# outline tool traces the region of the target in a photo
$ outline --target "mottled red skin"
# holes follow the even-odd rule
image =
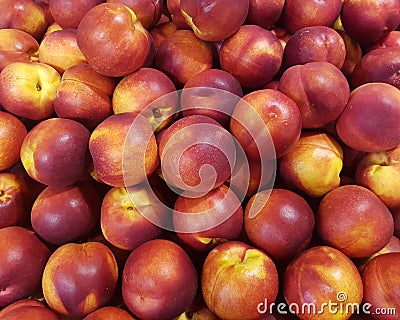
[[[76,34],[77,34],[76,29],[63,29],[61,30],[57,30],[44,37],[39,46],[39,62],[47,64],[51,66],[55,69],[62,75],[66,69],[75,65],[86,62],[86,60],[78,46]]]
[[[68,68],[64,73],[54,99],[54,108],[58,117],[74,120],[81,123],[89,129],[93,129],[99,124],[113,113],[112,108],[112,95],[117,81],[113,78],[102,75],[93,70],[88,64],[80,64]]]
[[[133,112],[140,113],[147,118],[155,129],[159,130],[171,122],[172,118],[177,113],[178,99],[178,94],[171,93],[176,91],[175,86],[171,79],[162,72],[153,68],[140,68],[140,69],[124,77],[117,85],[113,93],[112,101],[113,109],[115,114],[125,112]],[[155,109],[157,109],[158,115],[155,117]]]
[[[245,103],[239,102],[235,108],[231,122],[230,127],[232,133],[239,142],[248,156],[253,159],[260,159],[260,151],[264,158],[272,159],[281,157],[290,151],[290,150],[297,142],[300,136],[302,124],[301,115],[300,111],[295,102],[279,91],[271,89],[264,89],[251,92],[243,97]],[[258,148],[252,136],[258,137],[266,127],[271,137],[259,142]],[[253,122],[258,115],[263,121]],[[257,149],[267,147],[266,151],[271,153],[267,153]],[[254,109],[249,113],[249,104]],[[274,146],[275,152],[271,152],[270,148]],[[258,124],[262,125],[261,129]],[[248,130],[251,130],[250,135]],[[257,127],[253,124],[256,123]]]
[[[149,30],[155,26],[159,21],[161,17],[162,13],[163,0],[144,0],[146,1],[140,0],[108,0],[105,2],[114,3],[120,3],[125,5],[132,9],[136,13],[137,17],[141,22],[144,27]]]
[[[218,244],[227,240],[237,239],[242,230],[243,220],[243,210],[240,201],[234,192],[224,185],[222,185],[203,196],[196,198],[186,198],[184,192],[176,201],[174,207],[174,212],[180,212],[179,216],[175,213],[173,217],[174,225],[175,229],[179,230],[188,228],[192,229],[198,226],[200,230],[202,223],[206,219],[208,224],[210,219],[214,218],[216,222],[212,228],[204,231],[196,232],[178,232],[178,237],[186,244],[190,247],[198,251],[209,251]],[[204,212],[205,210],[204,218],[199,221],[196,219],[191,219],[189,215]],[[223,217],[222,223],[218,223],[218,216]],[[208,238],[206,242],[199,238]]]
[[[236,104],[241,97],[243,97],[243,92],[239,81],[232,75],[225,71],[217,69],[209,69],[197,74],[186,83],[183,89],[181,97],[181,104],[182,114],[185,116],[197,114],[208,116],[214,119],[225,127],[229,127],[230,117]],[[202,89],[203,87],[207,88],[206,90]]]
[[[340,250],[348,256],[354,258],[365,258],[377,252],[387,245],[393,235],[394,227],[394,223],[393,218],[389,210],[373,192],[363,187],[355,185],[345,185],[337,188],[328,193],[322,200],[319,206],[316,217],[316,229],[321,238],[325,243],[334,247]]]
[[[225,40],[222,45],[219,53],[221,68],[235,76],[243,87],[248,87],[253,88],[262,87],[268,83],[277,73],[282,63],[283,49],[281,44],[277,37],[270,31],[255,25],[246,25],[240,27],[237,33]]]
[[[147,31],[136,17],[132,15],[132,11],[124,5],[117,3],[102,3],[91,9],[82,19],[77,29],[77,42],[80,49],[93,69],[103,75],[117,77],[129,74],[143,66],[150,52],[151,44],[150,36]]]
[[[362,273],[362,278],[364,285],[364,301],[373,305],[370,309],[371,313],[374,315],[374,319],[394,319],[398,318],[397,311],[400,307],[400,293],[399,289],[400,277],[400,271],[398,267],[400,262],[400,252],[394,252],[380,255],[372,259],[366,266]],[[384,310],[386,308],[396,308],[396,315],[379,315],[376,308],[380,308],[380,310]]]
[[[358,87],[364,84],[372,82],[381,82],[390,84],[399,89],[400,89],[400,47],[395,47],[379,48],[372,51],[363,56],[362,60],[354,68],[351,78],[351,83],[353,87]]]
[[[389,32],[388,35],[382,38],[376,43],[372,46],[366,49],[367,52],[369,52],[376,49],[383,48],[396,47],[400,47],[400,31],[396,30]]]
[[[128,258],[131,252],[126,250],[121,249],[113,245],[108,241],[106,239],[99,229],[98,233],[94,233],[93,236],[89,237],[88,240],[90,242],[97,242],[101,243],[105,245],[110,249],[114,256],[116,260],[118,266],[119,274],[121,273]],[[113,297],[107,305],[117,306],[123,303],[121,293],[117,291],[120,290],[121,282],[121,278],[120,276],[117,283],[117,287],[114,293]],[[115,298],[119,299],[117,304]],[[97,228],[94,230],[97,231]]]
[[[341,252],[333,248],[326,246],[317,246],[303,252],[289,264],[284,273],[283,280],[283,291],[287,304],[293,303],[300,307],[307,303],[314,303],[317,309],[328,301],[339,304],[340,302],[337,298],[338,293],[343,292],[347,295],[347,300],[341,303],[345,304],[350,303],[360,304],[363,296],[363,284],[359,273],[356,267],[350,259]],[[298,314],[300,318],[305,320],[324,319],[332,319],[332,315],[328,311],[322,314],[312,313]]]
[[[0,171],[10,168],[20,160],[20,149],[22,145],[24,139],[27,134],[27,130],[23,123],[16,117],[8,112],[0,111],[0,138],[1,142],[0,147]]]
[[[133,316],[123,309],[116,307],[111,306],[107,306],[99,309],[87,315],[83,320],[136,320]]]
[[[105,1],[102,0],[67,0],[63,1],[53,0],[49,0],[50,11],[56,23],[58,23],[63,29],[70,28],[77,28],[84,15],[92,8],[97,5]]]
[[[236,1],[234,0],[214,0],[205,2],[200,0],[180,0],[180,8],[188,25],[190,25],[194,31],[197,37],[203,40],[212,42],[221,41],[231,36],[236,33],[244,22],[247,16],[249,8],[249,0]]]
[[[268,255],[262,251],[242,242],[236,241],[229,241],[214,248],[208,255],[204,263],[201,278],[201,283],[203,296],[208,308],[220,318],[227,319],[259,319],[260,315],[257,309],[257,305],[267,299],[269,303],[273,303],[276,298],[278,290],[278,274],[274,263]]]
[[[167,37],[174,32],[178,30],[176,26],[173,22],[164,22],[166,23],[159,24],[149,31],[153,39],[156,50],[157,51],[159,47],[166,37]]]
[[[35,38],[34,38],[28,33],[20,30],[14,29],[0,29],[0,38],[1,42],[0,47],[0,72],[7,65],[13,62],[29,62],[37,59],[37,52],[39,48],[39,45]]]
[[[376,253],[367,258],[361,259],[355,261],[358,267],[358,269],[361,274],[363,270],[364,270],[366,265],[374,258],[379,255],[394,252],[400,252],[400,241],[398,237],[393,236],[386,246],[382,249]]]
[[[67,186],[80,180],[85,176],[88,166],[88,160],[89,154],[88,149],[88,145],[90,134],[87,128],[75,121],[67,119],[53,118],[41,122],[30,131],[25,138],[21,148],[21,158],[25,168],[29,175],[34,179],[45,185],[60,186]]]
[[[141,244],[161,236],[162,229],[148,220],[149,215],[150,217],[162,216],[165,211],[157,197],[154,197],[148,189],[144,187],[137,186],[129,188],[129,193],[123,188],[112,188],[104,197],[101,209],[101,217],[100,221],[103,235],[112,244],[120,249],[132,251]],[[133,202],[130,197],[133,197]]]
[[[33,1],[29,0],[17,0],[13,1],[5,0],[0,0],[0,6],[2,9],[0,13],[0,29],[17,29],[28,33],[38,41],[39,41],[45,32],[48,24],[44,10],[37,4]]]
[[[153,131],[147,119],[138,114],[128,112],[110,116],[98,125],[92,133],[89,143],[89,149],[93,160],[94,172],[96,176],[100,181],[112,186],[119,187],[125,186],[125,182],[134,185],[140,183],[156,169],[158,165],[158,150]],[[123,168],[124,157],[129,154],[133,155],[135,152],[135,156],[129,157],[129,161],[125,163]],[[126,137],[131,137],[135,136],[135,140],[129,139],[130,143],[126,143]],[[124,169],[126,171],[124,178]]]
[[[274,259],[282,261],[289,261],[302,251],[305,250],[310,243],[315,223],[313,211],[307,203],[302,197],[291,191],[283,189],[274,189],[262,191],[251,198],[246,205],[244,219],[246,232],[252,243],[266,252]]]
[[[139,318],[144,320],[157,319],[163,320],[170,319],[179,315],[189,308],[197,292],[198,280],[197,272],[190,258],[182,248],[169,240],[158,239],[146,242],[133,251],[126,262],[123,274],[122,292],[125,303],[129,310]]]
[[[28,221],[29,213],[30,190],[24,180],[12,173],[0,173],[0,228],[8,227],[9,226],[22,225]]]
[[[327,0],[323,1],[311,0],[286,0],[282,18],[284,22],[284,26],[289,32],[294,33],[298,30],[305,27],[318,26],[324,26],[331,27],[339,15],[342,7],[342,0]]]
[[[389,150],[397,147],[400,143],[400,128],[398,124],[400,121],[400,93],[398,89],[386,83],[369,83],[361,86],[352,91],[346,107],[337,122],[336,127],[337,134],[343,142],[352,148],[360,151],[369,152],[379,152]]]
[[[22,320],[26,319],[37,320],[44,320],[42,319],[51,320],[57,320],[59,319],[57,315],[42,303],[36,300],[32,299],[21,299],[9,305],[0,311],[0,320]]]
[[[400,208],[397,208],[392,210],[392,214],[394,221],[394,236],[398,237],[399,239],[400,235]]]
[[[319,128],[337,119],[345,108],[350,94],[350,88],[347,80],[341,71],[333,65],[327,62],[311,62],[304,65],[296,65],[286,70],[281,77],[279,83],[278,90],[285,94],[295,102],[299,108],[302,115],[302,124],[303,128]]]
[[[118,274],[118,268],[113,254],[105,245],[98,242],[87,242],[82,244],[68,243],[58,248],[50,257],[45,267],[42,279],[42,288],[46,301],[53,310],[63,315],[74,317],[84,316],[104,305],[111,299],[117,282]]]
[[[52,244],[59,245],[69,242],[83,240],[86,235],[91,231],[98,221],[100,214],[101,199],[89,182],[81,182],[67,187],[47,187],[36,199],[31,211],[31,221],[34,231],[43,239]]]
[[[202,178],[200,174],[201,166],[210,165],[216,170],[216,177],[212,177],[204,176],[204,179],[211,178],[216,178],[213,188],[217,187],[224,183],[230,176],[233,169],[230,165],[229,159],[233,159],[236,151],[230,148],[233,147],[233,140],[229,133],[215,120],[206,116],[200,115],[188,116],[176,121],[163,132],[158,141],[159,152],[164,178],[170,184],[185,190],[190,190],[191,187],[196,189],[191,191],[205,192],[201,188]],[[174,144],[180,144],[186,142],[190,145],[184,150],[175,149]],[[206,131],[211,126],[221,133],[220,137],[216,137],[213,132]],[[202,138],[206,139],[209,143],[196,142],[200,133]],[[218,147],[222,145],[229,148],[227,155]],[[186,136],[184,142],[182,135],[178,132],[184,132]]]
[[[346,50],[344,41],[340,35],[335,30],[325,26],[313,26],[303,28],[295,32],[290,38],[286,44],[283,59],[283,65],[287,68],[299,64],[304,64],[310,62],[326,61],[341,69],[344,63],[346,55]]]
[[[253,25],[257,25],[265,29],[269,29],[273,27],[278,20],[282,13],[285,2],[284,0],[275,0],[271,1],[267,0],[249,0],[249,8],[245,24]]]
[[[197,74],[205,70],[212,68],[213,62],[212,51],[211,44],[196,37],[193,31],[189,30],[178,30],[169,35],[160,45],[157,51],[154,66],[162,71],[170,77],[178,88],[180,88],[193,77]]]
[[[170,16],[172,21],[176,26],[179,29],[190,29],[190,28],[181,12],[180,7],[180,1],[182,0],[164,0],[166,3],[166,8]]]
[[[2,290],[0,294],[0,306],[6,306],[18,300],[29,296],[39,289],[42,273],[46,263],[50,255],[50,251],[42,241],[31,231],[22,227],[12,226],[0,229],[0,259],[1,263],[0,282],[0,286]]]
[[[368,1],[346,0],[343,4],[340,18],[346,33],[353,39],[365,47],[374,44],[385,36],[391,31],[395,29],[400,23],[400,0],[394,0],[385,1],[381,0],[377,1],[366,0]]]

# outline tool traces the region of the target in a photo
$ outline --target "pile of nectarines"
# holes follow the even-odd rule
[[[0,0],[0,320],[257,320],[400,319],[400,0]]]

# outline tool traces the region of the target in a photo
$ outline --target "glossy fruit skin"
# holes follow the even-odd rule
[[[319,205],[316,217],[316,229],[321,238],[325,243],[334,247],[340,250],[348,256],[354,258],[365,258],[377,252],[387,245],[393,235],[394,225],[393,218],[389,210],[379,198],[371,191],[363,187],[356,185],[345,185],[337,188],[328,193],[322,200]]]
[[[46,245],[31,231],[25,228],[13,226],[0,229],[0,255],[1,261],[0,285],[3,289],[0,295],[0,306],[6,306],[18,300],[29,296],[39,289],[42,275],[45,265],[50,255],[50,251]]]
[[[34,203],[31,212],[31,223],[34,230],[44,239],[48,242],[53,244],[60,245],[70,242],[82,240],[92,231],[98,220],[100,213],[100,209],[101,199],[90,183],[84,181],[65,187],[48,187],[39,194]]]
[[[260,315],[257,309],[257,305],[267,299],[269,303],[274,303],[278,292],[279,282],[277,270],[275,265],[271,258],[264,252],[240,241],[230,241],[219,245],[212,250],[207,256],[202,268],[201,281],[202,294],[209,309],[222,319],[259,319]]]
[[[299,64],[304,64],[310,62],[314,62],[323,61],[328,62],[341,69],[344,63],[346,55],[346,50],[344,41],[340,35],[334,30],[325,26],[313,26],[303,28],[295,32],[290,38],[286,44],[283,59],[283,65],[286,68]]]
[[[236,1],[234,0],[217,0],[205,2],[200,0],[180,0],[180,10],[186,22],[193,30],[198,38],[206,41],[213,42],[221,41],[233,35],[240,27],[244,22],[248,13],[249,7],[249,0]]]
[[[313,212],[307,203],[302,197],[291,191],[283,189],[274,188],[273,190],[265,190],[258,193],[251,198],[247,204],[245,210],[245,230],[251,241],[258,247],[264,250],[276,261],[289,261],[306,248],[310,243],[315,223]]]
[[[170,319],[184,312],[191,304],[197,291],[198,280],[197,279],[197,272],[191,260],[185,251],[178,245],[168,240],[160,239],[156,239],[147,242],[138,247],[132,252],[127,261],[124,268],[122,282],[122,293],[124,301],[130,311],[136,315],[141,319]]]
[[[59,320],[58,315],[51,310],[42,303],[37,300],[33,299],[21,299],[9,305],[0,311],[0,320],[23,320],[27,319],[36,320],[40,320],[44,319],[49,320]]]
[[[363,285],[360,274],[352,261],[340,251],[328,246],[315,246],[303,252],[289,264],[284,273],[283,278],[283,291],[285,298],[287,304],[295,303],[298,307],[308,303],[313,303],[318,307],[329,301],[340,304],[341,300],[341,293],[344,293],[346,297],[345,303],[353,303],[360,304],[363,296]],[[332,315],[330,312],[317,314],[314,311],[309,313],[299,308],[300,312],[296,314],[301,320],[327,319],[332,319]],[[348,319],[351,314],[351,308],[349,311],[345,310],[344,313],[338,313],[338,319]]]
[[[0,149],[0,171],[10,168],[20,160],[20,149],[22,145],[24,139],[27,133],[27,130],[23,123],[15,116],[7,112],[0,111],[0,123],[2,127],[0,134],[0,138],[2,142]]]
[[[102,243],[96,242],[88,242],[80,244],[70,243],[64,244],[54,251],[48,261],[44,270],[42,281],[42,287],[44,296],[47,302],[52,309],[61,314],[74,317],[84,316],[104,305],[109,302],[114,292],[116,286],[118,275],[118,267],[114,256],[110,249]]]
[[[320,128],[337,119],[345,108],[350,94],[350,88],[347,80],[341,71],[330,63],[324,62],[312,62],[301,65],[294,66],[286,70],[281,77],[279,82],[278,89],[297,103],[302,115],[302,127],[306,129]]]
[[[68,186],[82,179],[85,175],[88,168],[89,160],[89,154],[88,145],[90,134],[89,130],[81,124],[73,120],[57,118],[53,118],[42,121],[38,124],[29,132],[25,138],[21,148],[21,159],[25,169],[32,178],[45,185],[58,186]]]
[[[91,67],[96,71],[104,75],[113,77],[124,76],[138,69],[143,66],[150,52],[151,43],[148,31],[144,28],[131,9],[119,3],[102,3],[92,8],[82,19],[77,29],[77,42],[80,49]]]
[[[224,70],[234,75],[243,87],[252,88],[258,88],[267,84],[277,73],[282,63],[283,51],[282,45],[276,36],[270,31],[255,25],[243,25],[236,33],[224,41],[219,52],[219,57],[222,70]]]
[[[386,83],[368,83],[356,88],[351,92],[349,100],[343,112],[336,123],[336,130],[339,137],[345,144],[356,150],[367,152],[379,152],[389,150],[397,147],[400,143],[400,127],[397,125],[400,120],[400,90]],[[381,130],[375,130],[378,126]]]
[[[374,82],[381,82],[390,84],[400,89],[400,47],[395,47],[379,48],[371,51],[363,56],[362,60],[356,65],[351,76],[351,85],[355,88],[367,83]]]
[[[252,159],[258,160],[262,158],[270,160],[276,158],[280,158],[289,152],[296,144],[300,137],[302,125],[301,114],[297,104],[291,99],[281,92],[273,89],[255,90],[244,96],[235,107],[230,125],[231,132],[241,145],[248,157]]]
[[[370,311],[375,313],[374,318],[377,319],[389,319],[397,316],[391,315],[380,315],[377,308],[386,308],[387,312],[391,312],[393,315],[393,310],[398,310],[400,307],[400,297],[398,287],[400,274],[398,266],[400,261],[400,252],[393,252],[380,255],[372,259],[366,266],[362,273],[362,277],[364,285],[364,298],[365,302],[370,303],[372,306]]]

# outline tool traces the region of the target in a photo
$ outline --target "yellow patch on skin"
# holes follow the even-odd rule
[[[111,253],[107,255],[106,260],[109,267],[112,272],[113,277],[115,282],[117,281],[118,277],[118,266],[115,258],[113,254],[110,252]]]
[[[37,68],[37,80],[36,84],[40,87],[40,90],[36,87],[36,90],[41,91],[37,94],[39,98],[38,105],[41,108],[47,108],[49,104],[52,104],[59,85],[61,81],[61,78],[58,72],[53,68],[49,66],[42,64],[40,68]]]
[[[132,18],[132,22],[136,22],[138,20],[137,16],[132,9],[131,9],[127,6],[125,6],[128,11],[130,14]]]
[[[265,263],[263,263],[266,258],[266,257],[263,253],[256,249],[250,249],[246,250],[244,258],[238,263],[235,264],[235,268],[239,268],[244,269],[251,272],[256,278],[261,280],[266,279],[267,275],[264,268],[263,269],[264,264]]]
[[[158,108],[158,112],[152,112],[152,113],[148,118],[153,130],[155,130],[156,133],[160,131],[164,126],[162,123],[173,115],[173,111],[176,109],[172,107],[161,107],[163,108]]]
[[[88,294],[85,299],[81,304],[80,309],[86,314],[91,312],[98,308],[100,306],[100,302],[99,302],[97,297],[95,293],[92,292]]]
[[[199,237],[196,239],[200,240],[198,241],[204,244],[210,244],[213,240],[213,238],[205,237]]]
[[[302,185],[307,191],[311,195],[319,197],[325,194],[340,184],[340,179],[339,175],[342,169],[343,165],[342,159],[341,159],[332,151],[325,149],[318,149],[314,150],[310,158],[317,159],[320,161],[306,162],[297,161],[294,165],[295,174],[300,180]]]
[[[193,319],[188,317],[186,312],[183,313],[177,317],[172,320],[189,320]]]
[[[195,24],[194,25],[193,19],[187,12],[181,9],[181,13],[185,20],[192,29],[196,35],[201,35],[202,33],[200,29],[199,30]]]
[[[5,183],[0,184],[0,189],[5,189],[5,187],[10,188],[18,188],[19,186],[19,184],[15,178],[11,178],[11,177],[6,179],[6,183],[4,184]],[[4,180],[0,180],[3,181],[4,183]]]
[[[62,314],[63,314],[67,315],[68,313],[63,303],[60,298],[54,285],[51,279],[53,278],[53,272],[52,267],[47,266],[45,267],[44,272],[42,278],[42,289],[44,297],[46,301],[52,309],[53,309]]]
[[[36,176],[36,172],[34,162],[34,153],[37,148],[37,143],[33,143],[30,147],[24,146],[22,148],[21,157],[21,161],[25,170],[29,172],[32,176]]]

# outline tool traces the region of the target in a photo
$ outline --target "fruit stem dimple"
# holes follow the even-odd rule
[[[37,91],[41,91],[42,88],[41,87],[39,83],[36,84],[36,89]]]
[[[152,111],[154,118],[160,118],[162,116],[161,111],[159,108],[154,108]]]

